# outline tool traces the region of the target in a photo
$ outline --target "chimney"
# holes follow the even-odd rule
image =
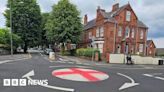
[[[112,12],[117,11],[115,10],[119,9],[119,3],[115,3],[117,4],[114,4],[112,8]]]
[[[84,17],[84,24],[85,26],[88,22],[88,18],[87,13]]]
[[[98,12],[102,9],[101,8],[99,5],[97,8],[97,12]]]
[[[102,10],[100,6],[98,6],[97,9],[97,15],[98,15],[100,11],[106,12],[105,11],[103,8]]]

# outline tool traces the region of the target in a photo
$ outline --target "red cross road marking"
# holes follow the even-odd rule
[[[56,71],[52,72],[52,75],[55,76],[66,76],[76,74],[80,75],[89,81],[99,81],[103,79],[99,78],[101,79],[97,78],[99,77],[93,76],[93,74],[106,75],[105,73],[93,70],[85,69],[87,70],[83,69],[84,70],[77,68],[70,68],[67,70],[71,70],[69,71]]]

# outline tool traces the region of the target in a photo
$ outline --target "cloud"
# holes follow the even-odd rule
[[[5,25],[5,18],[3,14],[6,8],[6,6],[7,0],[1,0],[0,11],[0,27],[4,27]]]
[[[164,48],[164,37],[160,38],[155,38],[153,39],[154,43],[155,44],[157,48]]]

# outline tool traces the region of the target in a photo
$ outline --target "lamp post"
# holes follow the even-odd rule
[[[13,35],[12,30],[13,32],[12,25],[12,0],[10,0],[9,4],[10,2],[10,43],[11,51],[10,51],[12,58],[13,56],[13,38],[12,33]],[[24,2],[18,2],[22,4]]]
[[[10,43],[11,47],[10,45],[11,49],[11,55],[13,58],[13,43],[12,30],[12,1],[10,0]]]

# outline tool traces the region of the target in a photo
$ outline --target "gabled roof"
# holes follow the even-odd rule
[[[84,30],[90,29],[90,28],[94,27],[96,23],[96,19],[94,19],[90,21],[85,25],[84,26]]]
[[[155,47],[156,48],[155,44],[154,44],[153,40],[147,40],[147,42],[146,43],[148,47],[152,42]]]
[[[125,9],[129,4],[127,4],[117,9],[116,11],[112,12],[105,12],[105,11],[101,9],[100,11],[104,18],[105,20],[106,18],[107,22],[113,22],[114,24],[115,21],[114,16],[118,15],[121,11]],[[96,18],[90,21],[85,25],[84,26],[84,30],[85,30],[95,27],[96,23]],[[138,21],[137,24],[138,22],[138,27],[148,28],[142,21],[138,20]]]
[[[138,26],[139,27],[148,28],[142,21],[138,20],[137,22]]]
[[[149,45],[152,41],[153,40],[147,40],[147,45]]]

